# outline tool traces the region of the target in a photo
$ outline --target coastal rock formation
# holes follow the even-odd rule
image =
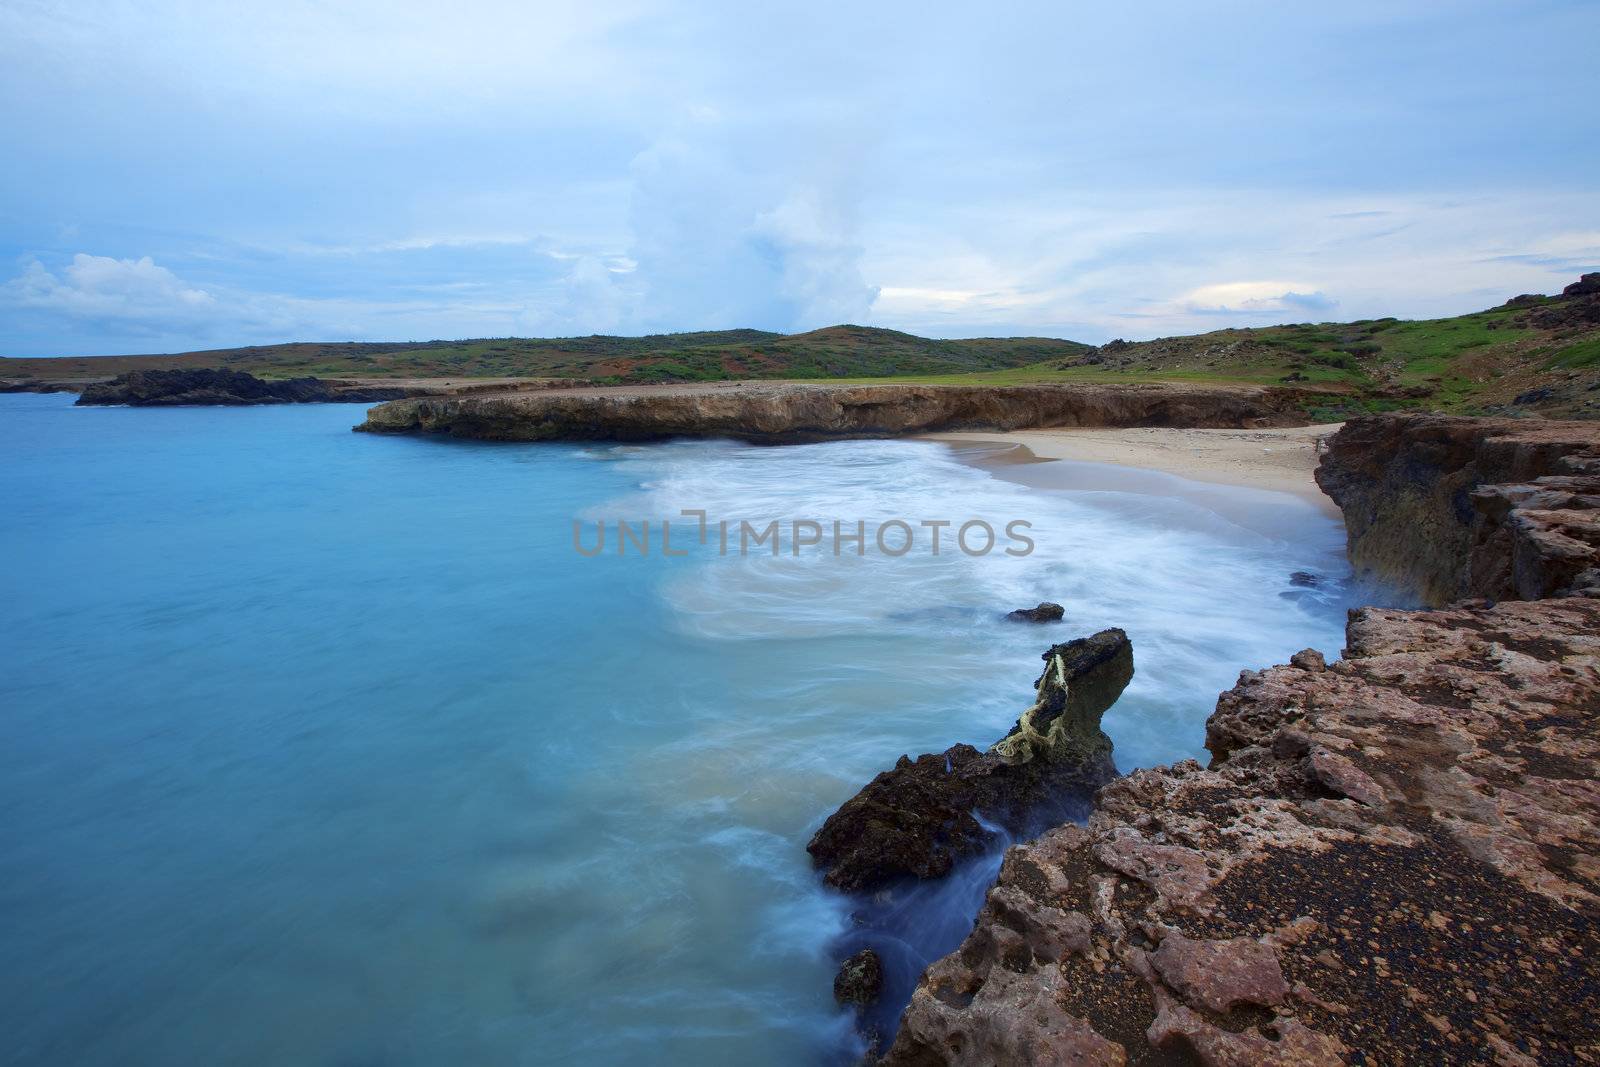
[[[308,377],[269,381],[244,372],[225,369],[200,368],[194,369],[148,370],[130,372],[111,381],[88,385],[76,401],[77,405],[183,406],[236,406],[289,403],[366,402],[396,399],[412,393],[404,388],[353,386],[341,382]]]
[[[861,386],[789,385],[712,386],[635,389],[550,391],[545,393],[412,398],[374,407],[357,431],[380,433],[436,433],[490,440],[649,440],[680,436],[735,437],[764,443],[970,429],[1001,430],[1043,427],[1256,427],[1304,423],[1303,406],[1319,394],[1301,389],[1265,387],[1211,387],[1146,384],[1108,385],[958,386],[890,384]]]
[[[1415,592],[1427,604],[1443,604],[1462,597],[1537,599],[1554,595],[1562,588],[1592,588],[1600,581],[1600,424],[1538,420],[1487,420],[1434,415],[1388,415],[1353,419],[1327,440],[1327,451],[1315,475],[1320,486],[1343,510],[1348,531],[1350,558],[1358,572]]]
[[[1341,661],[1307,648],[1282,667],[1244,672],[1207,721],[1208,767],[1192,762],[1137,771],[1102,788],[1086,825],[1064,825],[1010,852],[967,941],[924,973],[885,1062],[906,1065],[1024,1062],[1261,1064],[1420,1063],[1550,1064],[1600,1061],[1600,680],[1600,590],[1594,580],[1595,429],[1568,424],[1387,417],[1357,420],[1335,437],[1318,478],[1345,508],[1357,564],[1409,581],[1440,600],[1466,588],[1504,598],[1463,600],[1436,612],[1366,608],[1352,613]]]
[[[1350,621],[1345,658],[1329,666],[1302,652],[1295,665],[1248,673],[1220,700],[1206,732],[1212,762],[1141,770],[1105,786],[1087,826],[1065,825],[1010,851],[972,934],[958,951],[930,967],[913,997],[886,1062],[905,1065],[1031,1062],[1261,1064],[1500,1062],[1506,1064],[1560,1063],[1600,1056],[1600,667],[1600,600],[1576,597],[1532,603],[1466,604],[1439,613],[1362,609]]]
[[[1006,618],[1013,621],[1037,623],[1044,623],[1060,621],[1064,618],[1065,610],[1063,606],[1052,602],[1042,602],[1033,608],[1026,608],[1013,610],[1007,614]]]
[[[1133,676],[1132,646],[1123,630],[1112,629],[1054,646],[1043,655],[1045,670],[1035,684],[1037,699],[1006,736],[985,753],[966,743],[912,760],[903,755],[893,769],[882,773],[826,820],[806,848],[830,885],[846,891],[874,891],[904,878],[932,878],[947,875],[958,860],[983,850],[994,838],[979,817],[1016,830],[1065,801],[1080,802],[1115,774],[1110,741],[1100,729],[1100,719]]]
[[[867,948],[856,953],[843,961],[834,981],[833,990],[836,1003],[867,1006],[876,1002],[881,992],[883,983],[883,965],[877,951]]]

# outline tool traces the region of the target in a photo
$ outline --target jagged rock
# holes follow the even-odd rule
[[[559,392],[411,398],[374,407],[357,431],[380,433],[445,433],[460,437],[501,440],[648,440],[682,436],[732,437],[769,443],[847,437],[876,437],[945,430],[1149,426],[1242,428],[1303,423],[1305,404],[1325,395],[1314,390],[1279,387],[1199,387],[1165,384],[983,386],[904,385],[831,386],[787,383],[739,388],[682,386],[667,390],[571,390]]]
[[[882,960],[874,950],[867,948],[856,953],[843,961],[834,979],[833,992],[836,1001],[842,1005],[868,1006],[876,1002],[882,990],[883,978]]]
[[[1569,294],[1551,303],[1531,309],[1523,317],[1528,325],[1541,329],[1552,330],[1581,329],[1600,323],[1600,293],[1587,292]]]
[[[1541,294],[1521,294],[1507,300],[1502,306],[1510,308],[1532,306],[1540,304],[1547,298]]]
[[[1326,669],[1326,659],[1320,651],[1308,648],[1294,654],[1290,660],[1290,664],[1299,669],[1310,671],[1321,671]]]
[[[1563,589],[1600,585],[1600,424],[1538,420],[1491,420],[1432,415],[1387,415],[1351,419],[1329,442],[1315,478],[1345,514],[1351,560],[1358,572],[1410,590],[1432,605],[1466,597],[1535,599],[1558,594]]]
[[[1105,786],[1087,826],[1065,825],[1010,851],[974,929],[960,949],[928,968],[885,1061],[899,1066],[991,1062],[1198,1062],[1206,1065],[1466,1062],[1559,1063],[1585,1059],[1600,1048],[1600,846],[1600,599],[1570,597],[1416,612],[1368,608],[1351,614],[1345,659],[1322,670],[1281,667],[1244,674],[1207,722],[1208,769],[1192,761],[1134,772]]]
[[[882,773],[828,818],[806,847],[829,885],[847,891],[872,891],[904,878],[934,878],[948,873],[958,859],[980,852],[993,838],[974,812],[1004,827],[1021,829],[1045,806],[1073,797],[1080,802],[1115,774],[1110,741],[1099,728],[1101,715],[1118,698],[1133,674],[1132,646],[1123,630],[1113,629],[1055,646],[1042,655],[1047,667],[1035,684],[1037,698],[1009,733],[987,753],[965,743],[912,760],[903,755],[893,769]]]
[[[1295,571],[1290,574],[1290,584],[1297,587],[1308,588],[1320,586],[1322,580],[1320,576],[1311,572],[1303,571]]]
[[[1563,289],[1563,296],[1570,297],[1600,293],[1600,271],[1581,275],[1579,281],[1570,284]]]
[[[1064,606],[1050,602],[1041,602],[1037,607],[1029,609],[1017,609],[1008,613],[1005,618],[1016,621],[1038,623],[1056,622],[1062,620],[1064,616]]]
[[[311,377],[266,381],[246,372],[224,369],[135,370],[111,381],[87,386],[75,403],[84,405],[172,406],[187,405],[238,406],[287,403],[364,402],[394,399],[408,395],[410,390],[398,387],[358,387]]]

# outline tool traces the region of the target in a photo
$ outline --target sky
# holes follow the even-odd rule
[[[1252,324],[1462,314],[1525,292],[1552,292],[1600,263],[1600,9],[1596,0],[1347,0],[1339,4],[1214,0],[952,4],[811,0],[802,3],[324,0],[0,0],[0,355],[61,355],[176,351],[294,340],[415,340],[757,327],[791,333],[847,321],[942,337],[1048,335],[1101,343]]]

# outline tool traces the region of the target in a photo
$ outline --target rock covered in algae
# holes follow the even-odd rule
[[[1060,621],[1064,618],[1065,610],[1062,605],[1051,602],[1042,602],[1033,608],[1023,608],[1014,610],[1008,613],[1006,619],[1021,622],[1044,623]]]
[[[1014,832],[1085,812],[1094,790],[1116,776],[1110,741],[1100,729],[1100,718],[1121,693],[1133,675],[1132,644],[1121,629],[1112,629],[1054,646],[1043,655],[1046,667],[1036,684],[1036,698],[1007,736],[988,752],[960,743],[942,753],[900,758],[893,769],[883,772],[826,820],[807,847],[829,886],[848,891],[874,891],[905,878],[935,878],[947,874],[958,860],[983,850],[994,838],[994,825]]]

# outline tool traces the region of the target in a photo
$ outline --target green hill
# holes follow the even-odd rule
[[[298,343],[159,355],[0,360],[0,380],[71,382],[104,379],[135,369],[226,366],[270,379],[309,375],[328,378],[554,378],[597,383],[661,383],[741,379],[872,380],[887,378],[968,383],[1184,381],[1263,384],[1302,383],[1322,390],[1310,414],[1328,420],[1359,412],[1408,408],[1475,414],[1539,414],[1557,417],[1600,418],[1600,274],[1589,274],[1557,296],[1520,296],[1489,310],[1451,318],[1405,321],[1392,318],[1226,330],[1140,342],[1114,341],[1097,348],[1071,341],[1035,337],[938,340],[880,328],[842,325],[790,336],[752,329],[627,337],[515,338],[389,343]]]
[[[551,339],[513,338],[391,343],[296,343],[157,355],[0,359],[0,379],[106,378],[141,368],[226,367],[274,378],[298,376],[382,378],[459,377],[559,377],[611,383],[636,383],[757,378],[829,378],[945,374],[1009,368],[1079,355],[1092,349],[1076,342],[1045,338],[928,339],[886,329],[845,325],[795,335],[743,330],[667,334],[638,337],[596,336]]]

